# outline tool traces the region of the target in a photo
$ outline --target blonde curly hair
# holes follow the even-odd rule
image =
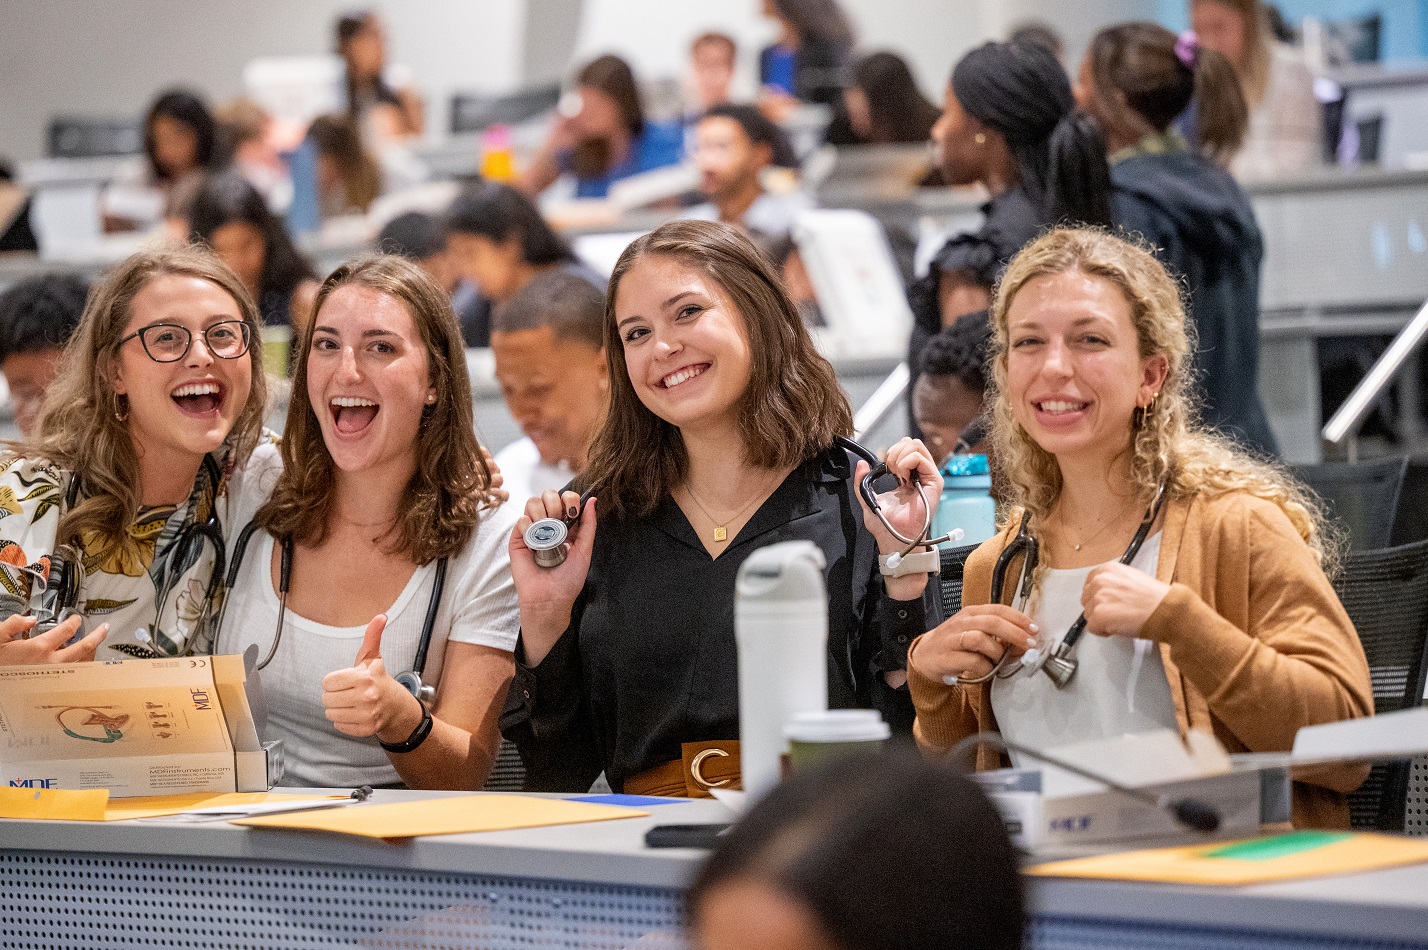
[[[1160,356],[1167,362],[1167,377],[1150,409],[1135,412],[1126,432],[1132,484],[1138,498],[1148,505],[1163,480],[1171,499],[1242,491],[1277,504],[1328,572],[1336,565],[1340,541],[1325,519],[1317,498],[1282,469],[1247,452],[1225,437],[1199,425],[1192,384],[1194,333],[1187,320],[1180,287],[1146,247],[1100,229],[1058,228],[1048,232],[1017,253],[997,286],[991,308],[994,335],[992,360],[993,438],[995,450],[1010,489],[1011,518],[1030,514],[1029,528],[1035,535],[1054,509],[1063,486],[1056,457],[1040,447],[1016,420],[1007,383],[1010,309],[1018,293],[1036,279],[1072,272],[1103,279],[1117,288],[1129,304],[1141,358]]]

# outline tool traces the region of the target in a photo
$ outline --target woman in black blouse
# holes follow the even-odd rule
[[[833,441],[851,431],[851,411],[828,363],[817,354],[790,298],[752,243],[736,229],[708,221],[670,223],[631,244],[610,278],[605,329],[612,402],[582,478],[595,493],[573,530],[570,554],[558,569],[537,568],[521,536],[535,518],[575,514],[579,496],[550,492],[530,502],[511,539],[512,570],[521,602],[522,635],[502,732],[520,746],[531,790],[585,791],[603,768],[613,789],[648,794],[701,794],[700,774],[681,767],[700,743],[727,743],[739,736],[733,587],[740,563],[757,548],[783,540],[810,539],[824,552],[829,603],[829,706],[879,708],[896,728],[910,728],[904,673],[906,642],[936,621],[938,596],[926,573],[881,577],[878,556],[903,549],[857,501],[856,480],[866,470]],[[884,511],[903,534],[917,535],[924,512],[908,479],[916,475],[932,501],[941,483],[929,453],[919,442],[904,439],[888,452],[887,465],[905,484],[880,498]]]

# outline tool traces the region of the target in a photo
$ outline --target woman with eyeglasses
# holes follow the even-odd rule
[[[181,655],[203,638],[214,609],[224,551],[219,507],[230,476],[258,443],[266,389],[257,346],[258,312],[235,274],[205,250],[181,248],[135,254],[117,267],[91,297],[30,439],[10,446],[0,472],[0,664],[80,660]]]

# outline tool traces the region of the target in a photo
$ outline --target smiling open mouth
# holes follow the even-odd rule
[[[210,414],[220,409],[223,402],[223,389],[217,382],[204,382],[183,385],[172,391],[171,396],[182,412],[189,415],[200,416]]]
[[[1089,402],[1079,402],[1063,400],[1045,400],[1034,404],[1039,411],[1055,415],[1083,411],[1089,406]]]
[[[346,434],[355,434],[369,426],[379,411],[378,403],[359,397],[339,397],[331,400],[330,408],[337,431]]]
[[[671,389],[703,374],[708,368],[710,364],[705,363],[686,367],[667,376],[659,382],[662,388]]]

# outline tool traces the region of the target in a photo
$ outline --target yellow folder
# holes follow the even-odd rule
[[[1124,852],[1042,864],[1027,869],[1027,873],[1038,876],[1100,878],[1214,885],[1242,885],[1308,877],[1352,873],[1428,861],[1428,839],[1366,833],[1311,831],[1298,831],[1237,842]]]
[[[75,790],[60,789],[46,790],[0,787],[0,818],[44,820],[114,821],[174,815],[201,808],[229,807],[238,808],[263,804],[303,801],[319,801],[347,796],[321,796],[278,793],[192,793],[111,799],[106,789]]]
[[[612,820],[647,816],[648,812],[619,806],[501,794],[485,794],[386,804],[362,804],[319,810],[236,819],[231,823],[255,827],[324,831],[375,838],[396,838],[502,830]]]

